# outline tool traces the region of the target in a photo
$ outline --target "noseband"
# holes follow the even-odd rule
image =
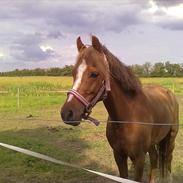
[[[92,109],[96,104],[99,100],[99,99],[103,100],[107,97],[107,93],[105,83],[103,80],[102,85],[97,94],[89,103],[80,93],[73,89],[70,89],[67,94],[68,95],[72,94],[78,101],[82,103],[85,107],[84,113],[82,117],[83,119],[87,119],[92,122],[97,126],[99,125],[99,121],[89,116],[91,114],[92,110]]]

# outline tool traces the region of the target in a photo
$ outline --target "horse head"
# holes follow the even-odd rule
[[[61,110],[61,116],[64,122],[71,125],[75,126],[79,125],[82,118],[87,119],[93,107],[98,101],[103,100],[105,95],[107,91],[110,91],[109,67],[105,54],[103,52],[103,47],[100,42],[98,38],[94,36],[91,37],[92,45],[90,46],[85,46],[82,42],[79,36],[76,41],[78,52],[78,54],[75,65],[74,64],[72,75],[73,73],[73,84],[72,88],[68,93],[68,97]]]

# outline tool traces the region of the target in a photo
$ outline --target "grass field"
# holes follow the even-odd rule
[[[79,127],[73,127],[64,125],[60,118],[60,108],[66,97],[65,93],[60,93],[56,91],[65,90],[71,87],[72,81],[71,77],[11,77],[0,78],[0,142],[8,143],[36,151],[41,153],[46,154],[61,160],[77,164],[81,166],[107,173],[119,175],[113,158],[112,151],[107,142],[105,135],[105,123],[102,123],[98,128],[93,125],[86,122],[82,123]],[[113,182],[103,178],[81,171],[70,168],[57,165],[20,154],[0,147],[0,183],[13,183],[17,182],[24,183],[66,183],[73,183],[77,182],[90,183],[95,182],[100,183],[104,182],[108,183]],[[146,78],[141,80],[145,84],[153,83],[162,85],[174,91],[180,103],[180,115],[182,125],[183,123],[183,78]],[[180,128],[174,153],[173,170],[174,182],[179,183],[183,182],[183,160],[182,156],[183,152],[183,129]],[[107,119],[107,114],[102,104],[100,102],[93,110],[93,116],[99,119]],[[18,106],[18,87],[19,89],[19,109]],[[145,173],[145,179],[147,179],[147,173]]]

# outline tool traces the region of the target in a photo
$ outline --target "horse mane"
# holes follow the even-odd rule
[[[133,72],[131,68],[123,63],[115,56],[104,46],[103,47],[103,51],[106,57],[109,64],[109,68],[111,77],[115,79],[118,83],[125,94],[129,96],[134,96],[140,92],[142,91],[141,83],[140,81]]]

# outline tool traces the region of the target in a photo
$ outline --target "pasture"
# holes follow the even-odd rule
[[[115,175],[119,175],[114,161],[112,151],[108,144],[105,135],[105,128],[106,124],[102,122],[99,127],[95,127],[94,125],[84,121],[79,127],[73,127],[64,125],[60,118],[59,110],[65,100],[66,94],[57,91],[66,90],[71,87],[72,81],[72,77],[0,77],[0,142],[8,143],[14,145],[22,147],[51,156],[64,161],[72,163],[95,170]],[[81,183],[104,182],[108,183],[113,182],[103,178],[81,171],[62,166],[57,165],[20,154],[0,147],[0,183],[16,183],[14,182],[27,183],[50,183],[64,182],[71,183],[79,182]],[[150,83],[162,85],[172,90],[177,96],[180,106],[180,123],[183,123],[183,78],[141,78],[143,84],[150,84]],[[183,152],[183,128],[181,127],[176,141],[176,145],[174,153],[173,166],[173,171],[174,183],[179,183],[183,181],[183,160],[182,156]],[[107,114],[103,105],[100,103],[94,108],[92,116],[100,120],[107,120]],[[146,166],[145,175],[145,179],[147,179],[148,173]],[[131,172],[134,168],[130,166]],[[148,165],[148,157],[147,162]]]

